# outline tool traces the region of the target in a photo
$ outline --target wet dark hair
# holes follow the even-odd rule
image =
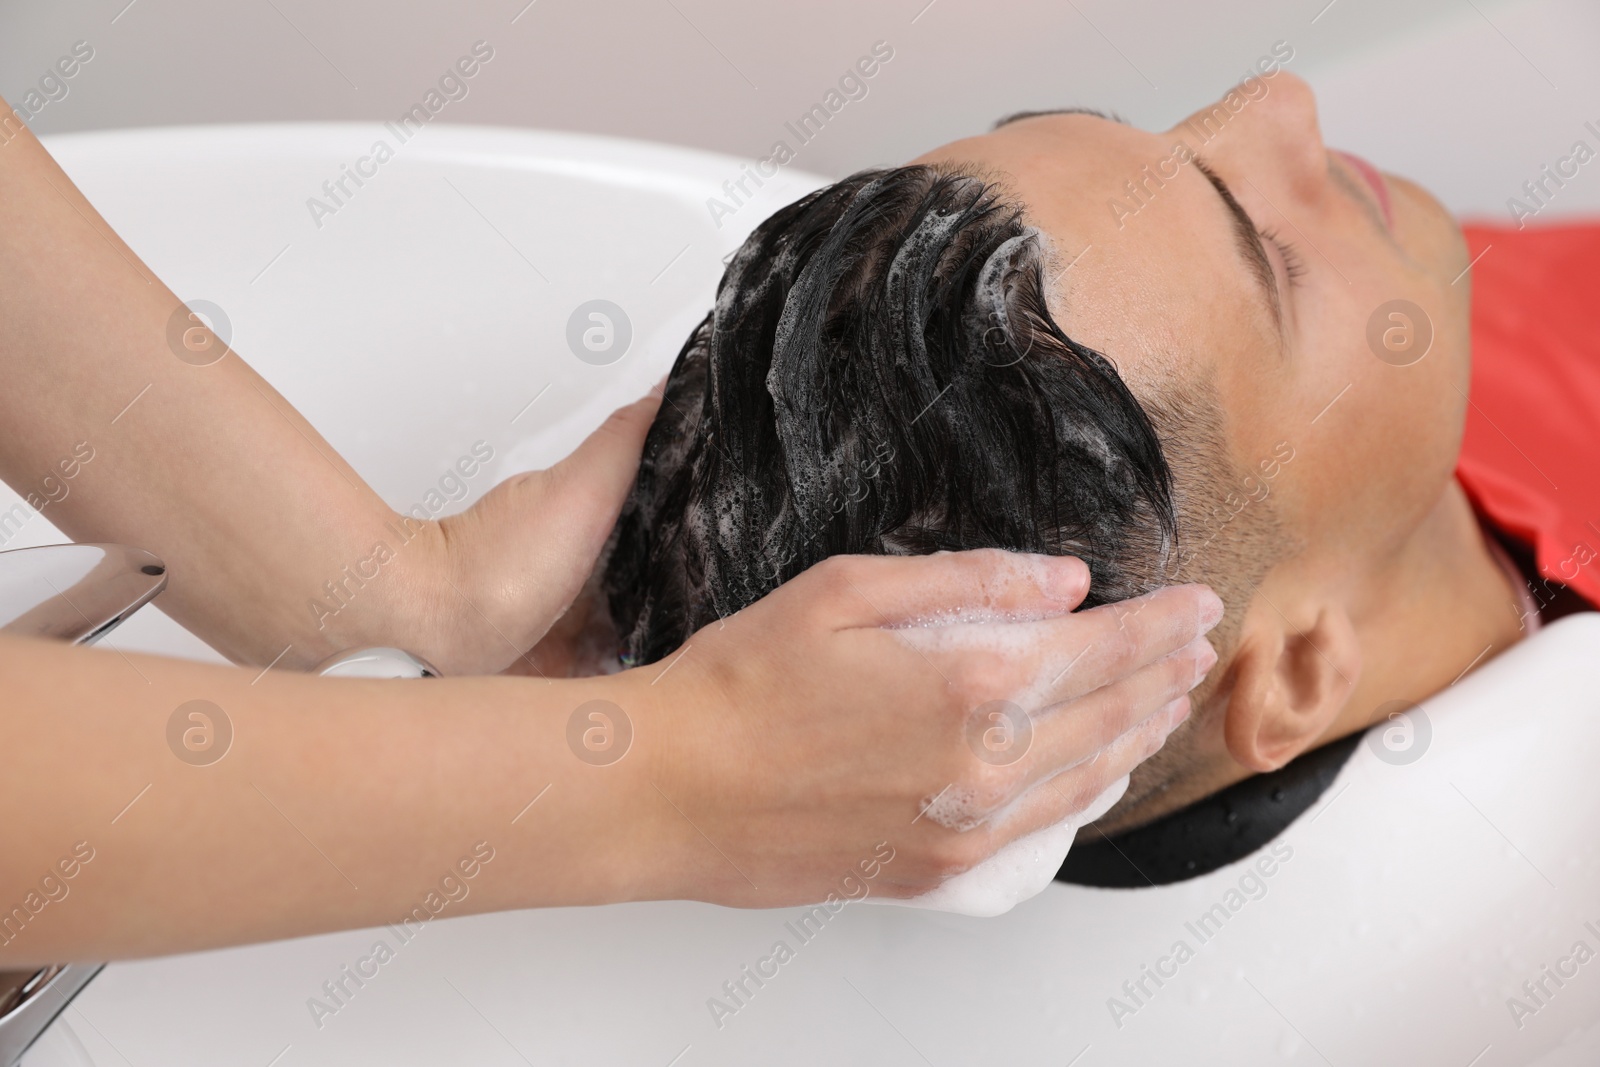
[[[903,554],[988,547],[1081,556],[1092,570],[1089,606],[1134,596],[1170,579],[1178,532],[1172,474],[1151,420],[1107,358],[1066,336],[1048,310],[1052,250],[1000,187],[973,174],[921,165],[858,173],[785,207],[762,224],[730,260],[714,307],[685,343],[670,376],[633,491],[619,521],[603,582],[627,664],[658,661],[709,621],[734,613],[827,556],[844,553]]]

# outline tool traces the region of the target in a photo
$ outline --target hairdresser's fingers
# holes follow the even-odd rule
[[[435,660],[447,673],[497,672],[540,640],[576,599],[591,572],[636,475],[642,445],[660,398],[660,384],[644,398],[615,412],[568,457],[548,470],[522,473],[505,479],[464,512],[444,518],[438,523],[446,560],[446,589],[443,601],[435,616],[444,621]]]
[[[1081,698],[1033,713],[1012,702],[989,702],[968,714],[965,738],[969,750],[966,772],[960,780],[977,796],[977,810],[984,818],[1012,807],[1022,797],[1073,768],[1102,766],[1107,754],[1126,750],[1130,738],[1147,736],[1152,729],[1163,736],[1176,701],[1182,701],[1217,659],[1207,639],[1200,636],[1181,649]]]
[[[822,623],[832,629],[891,626],[965,616],[1038,617],[1068,613],[1081,602],[1089,587],[1089,568],[1079,559],[983,549],[916,556],[836,556],[820,562],[793,580],[822,591],[819,602],[827,605]]]
[[[1213,628],[1224,614],[1221,600],[1204,585],[1168,586],[1140,597],[1101,606],[1066,617],[1015,624],[1028,632],[1027,646],[1036,649],[1044,688],[1036,696],[1035,707],[1068,701],[1098,689],[1172,653]]]
[[[953,876],[976,867],[1013,840],[1069,819],[1080,819],[1111,786],[1160,749],[1165,740],[1189,715],[1190,701],[1184,696],[1148,719],[1092,759],[1036,784],[969,830],[953,831],[941,829],[924,850],[904,849],[894,869],[879,888],[890,896],[914,896]]]
[[[549,470],[549,485],[562,506],[563,515],[575,515],[586,525],[603,526],[608,534],[637,475],[644,441],[661,403],[664,379],[639,400],[617,409],[570,454]]]
[[[1076,816],[1088,809],[1105,790],[1161,749],[1170,735],[1190,716],[1191,702],[1187,696],[1182,696],[1106,747],[1093,758],[1034,785],[987,827],[987,847],[993,850],[1017,838]]]
[[[1164,702],[1133,699],[1105,701],[1080,709],[1080,699],[1134,675],[1194,641],[1220,618],[1220,601],[1203,586],[1169,587],[1137,599],[1055,617],[1022,622],[911,627],[894,631],[893,636],[914,649],[944,680],[956,702],[970,715],[1028,716],[1033,727],[1057,738],[1046,750],[1057,760],[1069,744],[1075,747],[1066,760],[1084,758]],[[974,724],[969,717],[969,735],[998,736],[1009,745],[1022,736],[1014,723]],[[1045,707],[1054,710],[1036,724],[1032,719]],[[1167,664],[1167,671],[1182,671],[1181,665]]]
[[[1027,716],[1025,727],[1011,732],[1007,738],[1026,740],[1026,750],[1016,743],[1011,752],[1001,752],[999,758],[1014,757],[1022,766],[1029,784],[1046,779],[1106,749],[1196,687],[1217,660],[1217,654],[1204,636],[1123,678],[1072,701],[1051,706],[1035,713],[1015,712]]]

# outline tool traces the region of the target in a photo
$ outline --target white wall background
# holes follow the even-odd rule
[[[1600,5],[1591,0],[1071,0],[534,0],[235,0],[0,0],[0,90],[14,105],[77,39],[91,42],[96,57],[31,122],[39,133],[111,127],[238,121],[391,118],[418,100],[444,69],[480,38],[497,50],[466,99],[447,108],[444,121],[583,130],[759,156],[878,39],[893,45],[895,58],[795,161],[806,169],[836,176],[868,164],[897,162],[1018,109],[1071,103],[1111,108],[1143,126],[1165,125],[1220,93],[1279,38],[1294,45],[1294,68],[1319,87],[1329,140],[1426,183],[1456,209],[1506,218],[1505,199],[1600,121]],[[1565,189],[1550,213],[1600,209],[1599,164]]]

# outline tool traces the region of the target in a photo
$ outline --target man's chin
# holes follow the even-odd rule
[[[1405,178],[1386,174],[1395,207],[1395,238],[1412,258],[1448,284],[1458,278],[1469,264],[1468,246],[1460,223],[1448,209],[1427,189]]]

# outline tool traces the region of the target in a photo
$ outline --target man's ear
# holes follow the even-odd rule
[[[1224,725],[1224,739],[1230,756],[1240,765],[1259,773],[1276,770],[1309,748],[1331,727],[1350,696],[1361,669],[1361,654],[1353,624],[1341,606],[1326,603],[1309,606],[1287,618],[1257,594],[1249,608],[1229,671],[1231,682]],[[1298,628],[1289,621],[1298,616],[1305,628]]]

